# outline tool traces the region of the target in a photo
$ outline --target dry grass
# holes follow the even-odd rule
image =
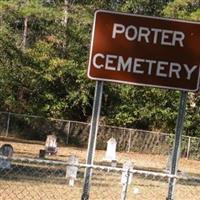
[[[49,181],[49,182],[41,180],[40,181],[34,180],[5,180],[7,181],[1,180],[0,183],[0,200],[65,200],[79,200],[81,196],[82,192],[83,178],[79,176],[76,182],[74,187],[69,187],[66,180],[66,183],[53,182]],[[155,179],[137,177],[133,177],[132,185],[129,185],[127,194],[128,200],[134,199],[135,200],[165,200],[167,195],[167,182],[161,179],[153,180]],[[90,194],[90,200],[119,200],[120,198],[122,187],[120,183],[120,175],[115,173],[94,171],[94,174]],[[183,182],[177,185],[176,200],[199,200],[200,185],[185,185]]]
[[[0,172],[0,200],[65,200],[79,200],[82,192],[83,176],[84,168],[79,172],[77,180],[74,187],[69,187],[65,178],[66,177],[60,175],[53,180],[51,176],[47,176],[44,180],[39,174],[32,174],[30,178],[28,175],[22,177],[22,171],[18,171],[19,174],[14,174],[12,178],[8,173],[6,176],[2,177]],[[168,185],[167,181],[160,178],[156,178],[140,176],[134,176],[131,184],[128,189],[128,200],[134,199],[135,200],[162,200],[166,199]],[[115,172],[109,172],[94,170],[93,174],[90,200],[119,200],[122,187],[120,183],[121,175]],[[160,155],[152,155],[129,152],[131,153],[117,152],[117,158],[119,165],[123,163],[127,160],[132,160],[135,164],[135,168],[148,169],[156,171],[161,171],[166,167],[167,157]],[[200,187],[199,183],[191,183],[183,181],[179,181],[177,185],[176,200],[199,200]],[[40,144],[32,144],[9,142],[14,148],[14,156],[34,158],[38,157],[39,150],[44,148],[44,145]],[[60,147],[56,156],[50,156],[46,159],[61,160],[67,160],[68,155],[77,155],[81,163],[85,163],[86,154],[87,150],[73,147]],[[198,176],[200,176],[200,161],[181,159],[179,169],[185,172]],[[97,150],[95,156],[95,163],[103,163],[103,159],[106,152]],[[0,147],[3,143],[9,143],[5,141],[4,142],[0,141]],[[39,173],[43,173],[41,169]],[[52,171],[49,168],[48,171]],[[139,192],[137,194],[137,188]]]
[[[162,170],[166,168],[168,157],[163,155],[158,155],[146,154],[131,152],[117,152],[117,157],[118,163],[123,163],[127,160],[132,160],[130,161],[134,162],[136,168],[141,169],[148,169],[156,171]],[[8,142],[13,146],[14,150],[14,156],[26,157],[33,158],[37,158],[39,153],[39,149],[44,149],[44,145],[40,144],[28,144],[24,143]],[[85,163],[85,161],[87,153],[87,149],[78,148],[74,147],[59,147],[59,149],[57,155],[48,157],[49,159],[60,160],[67,160],[67,157],[71,155],[76,155],[81,163]],[[179,170],[183,171],[184,173],[188,173],[200,176],[200,161],[181,158],[180,161],[179,166]],[[105,154],[105,151],[101,150],[96,150],[95,155],[95,163],[99,163],[103,162]],[[0,146],[5,143],[8,143],[4,141],[2,141],[4,142],[0,141]]]

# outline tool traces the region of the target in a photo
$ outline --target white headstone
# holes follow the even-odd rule
[[[79,162],[77,157],[73,155],[72,155],[70,156],[69,157],[67,161],[67,165],[68,163],[66,170],[66,177],[69,178],[69,186],[74,186],[74,181],[75,181],[77,177],[78,167],[73,165],[78,165],[79,163]]]
[[[111,137],[113,138],[110,138],[107,142],[107,147],[106,151],[105,160],[109,161],[113,161],[117,160],[116,157],[116,149],[117,143],[115,139],[116,138]]]
[[[48,135],[46,141],[45,146],[48,147],[55,147],[56,149],[57,145],[57,139],[55,135]]]
[[[48,135],[45,143],[45,149],[47,153],[56,153],[57,151],[57,137],[54,135]]]
[[[127,172],[129,170],[133,170],[133,163],[130,161],[126,161],[123,165],[123,170],[126,170],[122,172],[121,180],[121,184],[127,184],[127,180],[129,185],[130,183],[131,185],[133,174],[131,173],[129,173],[129,176]]]

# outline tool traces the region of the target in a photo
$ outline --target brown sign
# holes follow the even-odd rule
[[[196,91],[199,85],[200,55],[200,23],[152,17],[120,13],[101,10],[97,10],[95,14],[89,63],[88,74],[89,78],[99,80],[151,86],[165,88],[176,89],[188,91]]]

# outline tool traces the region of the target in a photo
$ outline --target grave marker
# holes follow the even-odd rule
[[[46,151],[44,149],[40,149],[39,152],[39,158],[44,159],[45,157]]]
[[[8,144],[3,144],[1,148],[1,151],[2,155],[7,157],[10,158],[13,156],[13,149],[12,145]]]
[[[57,152],[57,137],[54,135],[48,135],[45,143],[45,149],[46,153],[50,154],[48,155],[56,154]]]
[[[13,155],[13,149],[12,145],[8,144],[4,144],[3,146],[2,144],[1,150],[1,154],[6,157],[8,158],[0,158],[0,168],[3,169],[10,169],[11,167],[11,160],[10,160]]]
[[[111,137],[113,138],[110,138],[107,142],[107,147],[106,151],[105,160],[112,162],[115,162],[117,160],[116,157],[116,149],[117,143],[115,139],[116,138]]]

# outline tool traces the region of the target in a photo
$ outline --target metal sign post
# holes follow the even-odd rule
[[[96,141],[98,129],[99,118],[100,114],[102,97],[103,87],[103,82],[101,81],[97,81],[96,83],[94,101],[93,106],[92,117],[91,121],[89,137],[87,155],[87,165],[92,165],[93,163],[95,152],[96,145]],[[91,181],[92,169],[87,167],[85,171],[84,182],[83,191],[82,195],[81,200],[88,200],[89,198],[90,183]]]
[[[180,153],[181,145],[181,138],[183,127],[185,112],[186,105],[187,93],[186,91],[182,91],[181,94],[180,103],[179,108],[177,121],[176,126],[175,138],[173,150],[171,165],[170,170],[170,175],[177,175],[178,165],[178,161]],[[174,198],[175,190],[176,178],[169,178],[168,193],[168,198],[167,196],[166,200],[173,200]]]
[[[176,175],[178,167],[178,159],[180,150],[181,140],[185,111],[187,95],[187,91],[191,91],[195,92],[199,89],[200,77],[200,58],[199,54],[200,30],[200,23],[187,21],[162,18],[115,12],[103,10],[96,10],[94,18],[88,72],[87,74],[89,78],[97,81],[91,126],[90,131],[87,160],[87,164],[93,164],[94,153],[95,149],[99,115],[100,111],[103,83],[98,81],[107,81],[120,83],[124,83],[154,87],[182,90],[178,115],[175,133],[175,138],[170,171],[170,175]],[[89,190],[91,175],[91,168],[87,168],[85,174],[84,191],[83,189],[82,200],[89,200]],[[175,187],[176,178],[170,178],[169,181],[168,195],[167,200],[173,200]]]

